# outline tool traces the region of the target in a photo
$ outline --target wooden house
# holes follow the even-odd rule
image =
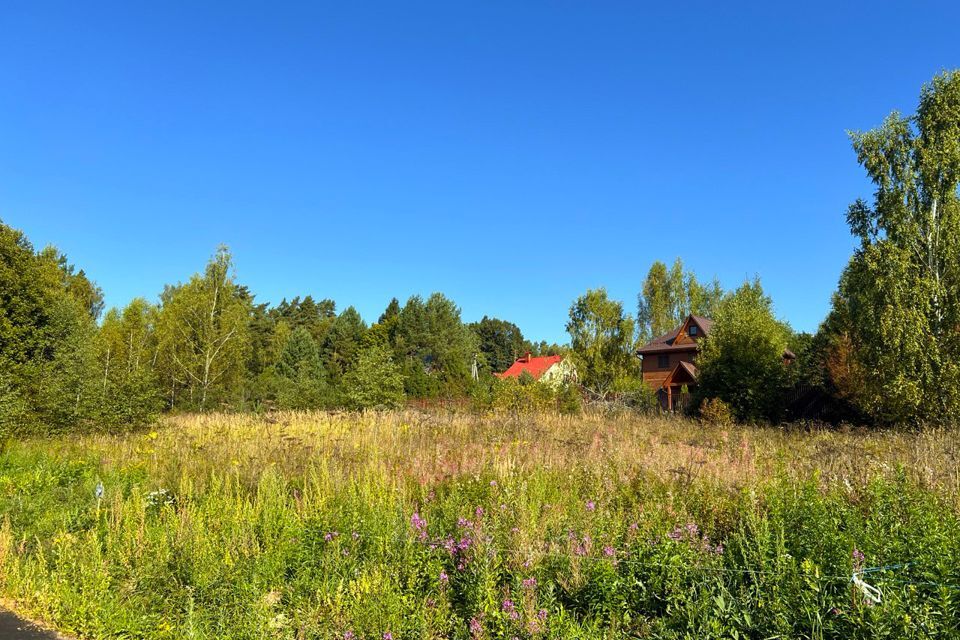
[[[670,411],[680,407],[680,403],[686,399],[682,394],[684,388],[691,392],[697,385],[697,371],[695,361],[699,348],[698,342],[710,332],[713,324],[711,320],[702,316],[689,315],[679,327],[668,333],[655,338],[636,351],[642,359],[641,369],[643,381],[651,388],[657,391],[662,408]]]
[[[642,359],[642,378],[646,384],[657,392],[661,407],[666,410],[671,411],[684,408],[688,396],[684,392],[692,392],[698,384],[698,371],[695,363],[699,348],[699,342],[710,333],[713,326],[713,320],[701,316],[689,315],[677,329],[653,339],[636,352]],[[786,366],[795,360],[795,354],[789,350],[783,352],[783,362]]]

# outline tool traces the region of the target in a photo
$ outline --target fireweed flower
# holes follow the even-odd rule
[[[355,639],[355,635],[350,629],[343,634],[343,640],[353,640]]]
[[[482,625],[477,617],[472,617],[469,622],[469,629],[472,636],[476,638],[481,636],[483,629]]]
[[[393,640],[392,632],[388,631],[384,632],[382,636],[382,640]]]
[[[418,512],[414,512],[411,517],[410,521],[415,530],[420,531],[424,529],[426,525],[426,521],[420,516]]]
[[[588,511],[592,512],[595,510],[596,506],[595,502],[592,500],[588,500],[585,505],[587,510]]]
[[[411,517],[411,524],[416,532],[418,532],[417,536],[419,540],[424,541],[427,539],[426,523],[425,519],[421,518],[418,512],[414,512]]]
[[[605,556],[611,557],[615,555],[615,549],[611,546],[608,545],[604,547],[603,552]]]
[[[519,612],[516,611],[515,605],[513,601],[509,599],[505,599],[502,603],[502,607],[503,612],[507,614],[510,619],[515,620],[519,618]]]
[[[524,589],[533,589],[537,586],[537,582],[536,578],[532,577],[523,580],[522,584],[523,584]]]
[[[448,575],[443,571],[441,571],[439,575],[439,579],[441,583],[446,584],[448,583],[449,579]]]

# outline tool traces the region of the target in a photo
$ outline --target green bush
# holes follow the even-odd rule
[[[712,398],[708,399],[703,399],[700,405],[699,410],[700,419],[705,423],[715,425],[731,425],[734,421],[733,414],[728,404],[718,398]]]

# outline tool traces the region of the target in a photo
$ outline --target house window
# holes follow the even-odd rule
[[[658,368],[664,369],[669,367],[669,354],[659,354],[658,357]]]
[[[699,335],[698,334],[698,327],[695,325],[690,324],[689,329],[689,334],[691,337]]]

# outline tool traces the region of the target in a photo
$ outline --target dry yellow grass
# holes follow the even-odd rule
[[[675,482],[706,481],[733,489],[769,478],[778,471],[805,478],[816,472],[824,483],[847,482],[858,487],[869,477],[892,474],[900,467],[916,482],[954,500],[960,493],[960,443],[954,430],[937,429],[919,432],[713,426],[677,418],[595,413],[572,417],[538,414],[517,417],[450,411],[402,411],[377,413],[286,412],[263,416],[214,413],[165,417],[152,431],[119,435],[91,435],[68,439],[54,446],[100,455],[104,465],[145,464],[151,476],[174,484],[186,468],[194,479],[229,469],[253,483],[268,469],[292,478],[318,466],[339,479],[374,474],[399,483],[412,480],[424,484],[464,474],[520,475],[535,470],[595,471],[602,468],[612,481],[625,481],[640,473]]]

